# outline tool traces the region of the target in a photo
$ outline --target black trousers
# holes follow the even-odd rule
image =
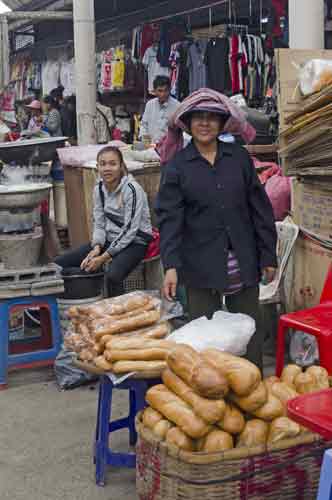
[[[263,373],[263,345],[264,341],[263,334],[263,330],[261,326],[259,303],[259,287],[246,288],[235,294],[226,296],[225,299],[228,311],[232,313],[241,313],[246,314],[251,317],[256,321],[256,331],[248,344],[246,358],[258,366]],[[216,311],[221,309],[222,301],[222,295],[217,291],[210,289],[199,289],[187,288],[187,297],[189,314],[191,320],[196,319],[202,316],[206,316],[210,319]]]
[[[145,257],[147,246],[140,244],[132,243],[127,247],[115,256],[113,257],[112,261],[108,267],[107,275],[109,291],[115,288],[120,291],[122,283],[126,277],[130,274]],[[92,249],[91,244],[81,246],[77,249],[69,251],[55,259],[55,263],[63,268],[80,267],[81,263]]]

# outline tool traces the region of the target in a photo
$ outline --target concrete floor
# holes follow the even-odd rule
[[[115,469],[109,472],[105,488],[96,487],[94,480],[94,467],[92,461],[92,444],[96,417],[97,389],[96,385],[63,392],[59,391],[54,381],[52,370],[45,369],[36,371],[25,371],[10,374],[8,390],[0,392],[0,500],[135,500],[135,470]],[[114,418],[126,415],[127,402],[121,390],[116,394]],[[126,449],[128,437],[125,431],[114,434],[114,446],[118,449]]]

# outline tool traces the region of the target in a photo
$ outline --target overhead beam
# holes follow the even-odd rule
[[[49,11],[45,10],[43,11],[18,11],[6,12],[0,15],[0,19],[5,18],[9,21],[17,21],[24,20],[37,22],[53,20],[73,20],[73,12],[69,11]]]

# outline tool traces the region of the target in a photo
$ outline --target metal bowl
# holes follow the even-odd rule
[[[33,208],[39,206],[41,202],[47,199],[52,186],[51,184],[41,183],[31,184],[11,185],[0,185],[0,209],[25,208]]]
[[[64,146],[67,137],[50,137],[48,138],[38,139],[20,140],[13,142],[0,143],[0,159],[5,163],[9,163],[14,162],[19,165],[38,164],[45,162],[54,160],[56,157],[56,149]]]

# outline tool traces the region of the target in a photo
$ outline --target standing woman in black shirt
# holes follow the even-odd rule
[[[218,138],[221,132],[238,130],[246,138],[253,135],[241,112],[223,95],[209,89],[201,89],[183,102],[173,119],[173,126],[160,149],[161,154],[176,150],[178,151],[164,167],[156,207],[161,236],[161,254],[165,270],[164,293],[169,300],[175,297],[178,282],[186,286],[190,318],[194,319],[205,315],[210,318],[220,307],[224,295],[229,312],[249,314],[259,326],[259,284],[262,275],[268,283],[273,280],[277,264],[276,249],[277,237],[271,204],[257,176],[252,160],[245,149],[235,144],[221,143]],[[248,345],[247,358],[262,369],[263,338],[259,327]],[[192,136],[192,142],[184,149],[180,150],[180,144],[174,140],[178,135],[176,128],[186,129]]]

